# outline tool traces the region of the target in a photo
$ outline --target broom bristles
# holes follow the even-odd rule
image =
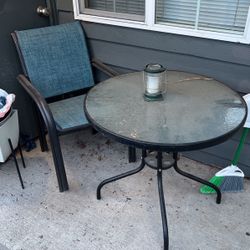
[[[236,192],[243,191],[244,187],[243,182],[244,184],[244,179],[243,177],[233,176],[225,176],[223,179],[222,184],[221,182],[220,188],[221,192]]]

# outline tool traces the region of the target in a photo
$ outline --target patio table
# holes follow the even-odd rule
[[[162,175],[162,170],[173,167],[178,173],[198,182],[212,187],[217,193],[216,201],[219,205],[221,201],[221,193],[218,187],[211,183],[189,173],[185,172],[178,167],[177,163],[179,156],[178,152],[196,150],[212,146],[223,142],[233,135],[244,123],[246,118],[247,110],[245,102],[238,94],[228,87],[221,83],[211,78],[185,72],[173,71],[167,71],[166,92],[162,101],[146,102],[143,97],[144,90],[143,77],[143,72],[130,73],[118,76],[107,80],[100,83],[90,90],[85,99],[84,106],[86,117],[96,130],[113,139],[119,142],[142,149],[141,165],[138,168],[105,180],[100,183],[97,189],[97,199],[101,199],[101,188],[106,184],[134,174],[140,171],[146,166],[156,169],[163,231],[164,245],[164,249],[168,249],[169,243],[166,209],[163,190]],[[151,152],[156,151],[155,156]]]

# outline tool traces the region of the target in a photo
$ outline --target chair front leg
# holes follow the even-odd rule
[[[45,125],[42,117],[41,116],[41,115],[38,109],[36,107],[36,111],[38,122],[38,134],[40,146],[42,152],[49,151],[47,142],[46,138],[46,134]]]
[[[60,144],[59,140],[58,135],[54,133],[50,133],[50,129],[49,132],[49,136],[51,147],[52,154],[55,168],[57,178],[58,182],[59,190],[61,192],[67,191],[69,188],[66,173],[63,158]]]

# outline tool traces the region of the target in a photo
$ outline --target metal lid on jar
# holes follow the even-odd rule
[[[156,63],[149,63],[151,64],[147,64],[144,70],[145,72],[150,73],[161,73],[165,71],[167,69],[165,68],[160,64]]]

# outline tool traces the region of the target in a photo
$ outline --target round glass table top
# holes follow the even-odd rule
[[[246,118],[247,110],[244,100],[235,92],[226,86],[213,79],[189,73],[173,71],[167,71],[166,92],[162,101],[157,101],[149,102],[145,101],[143,95],[144,91],[143,76],[143,72],[139,72],[122,75],[109,79],[100,83],[91,89],[85,99],[85,103],[84,107],[86,115],[91,124],[98,130],[111,137],[123,143],[133,145],[142,148],[158,150],[181,151],[198,149],[211,146],[224,141],[228,138],[242,126]]]

